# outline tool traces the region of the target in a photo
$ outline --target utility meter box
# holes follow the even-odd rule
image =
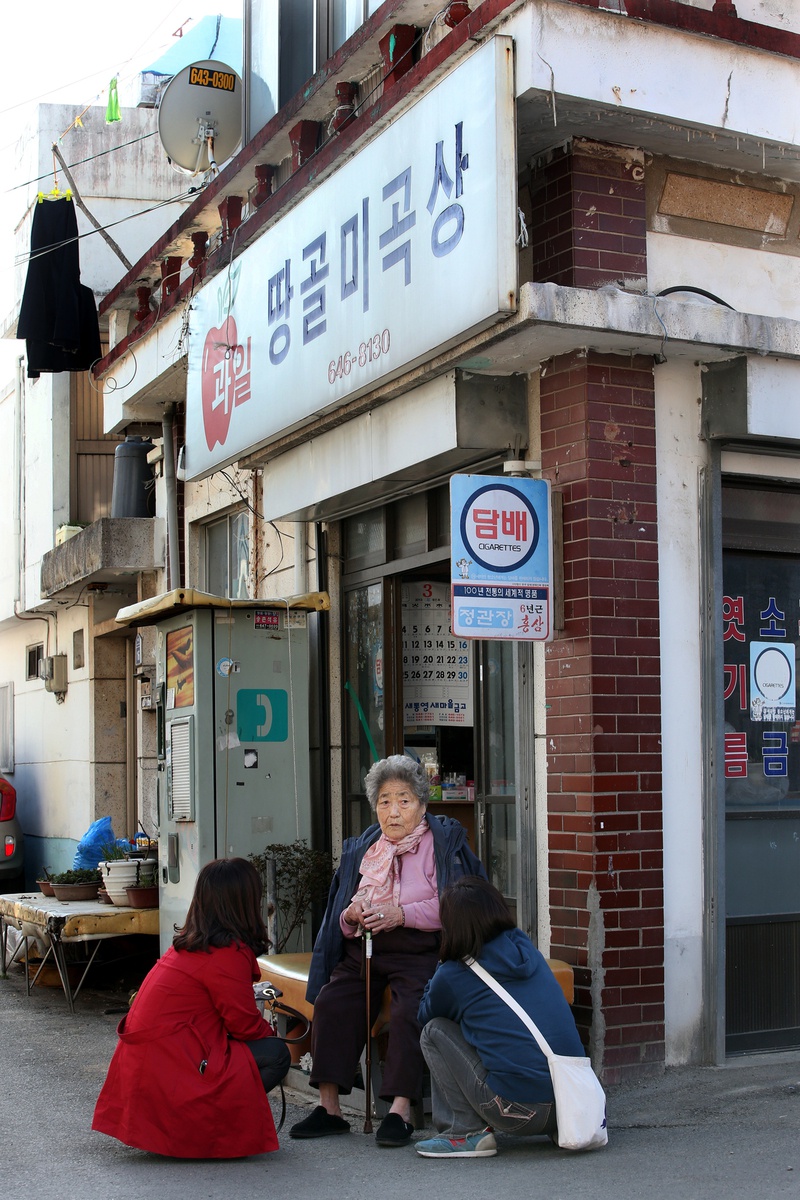
[[[162,953],[171,943],[175,926],[183,924],[200,868],[211,859],[262,853],[267,845],[311,838],[309,747],[309,669],[308,624],[310,610],[327,607],[327,597],[317,593],[285,602],[228,601],[185,590],[121,611],[116,619],[132,624],[156,624],[157,640],[154,698],[158,723],[158,763],[160,918]],[[147,622],[130,615],[149,608]],[[183,603],[168,603],[169,597],[181,597]]]
[[[68,687],[67,676],[67,655],[63,653],[43,658],[40,665],[40,677],[44,682],[45,690],[52,693],[65,693]]]

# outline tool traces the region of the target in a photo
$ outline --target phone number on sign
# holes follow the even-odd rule
[[[354,368],[362,368],[387,354],[390,348],[391,340],[389,328],[385,328],[382,332],[375,334],[368,340],[359,344],[357,350],[345,352],[336,359],[332,359],[328,367],[328,381],[332,385],[338,380],[349,375]]]

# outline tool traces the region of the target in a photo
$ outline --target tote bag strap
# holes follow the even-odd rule
[[[512,1009],[529,1030],[549,1062],[555,1057],[554,1052],[545,1038],[528,1014],[498,981],[482,966],[472,958],[464,958],[465,964]]]

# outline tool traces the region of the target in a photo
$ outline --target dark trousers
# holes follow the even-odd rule
[[[417,1018],[418,1007],[426,984],[435,969],[438,958],[439,934],[401,928],[374,936],[370,973],[371,991],[368,1027],[363,957],[363,939],[346,940],[344,956],[315,1001],[311,1048],[313,1064],[309,1082],[316,1087],[321,1082],[336,1084],[340,1093],[350,1094],[358,1062],[366,1044],[367,1029],[377,1018],[385,989],[389,986],[391,995],[391,1015],[387,1053],[383,1069],[381,1099],[392,1101],[396,1095],[416,1100],[421,1097],[424,1062],[419,1044],[420,1028]]]
[[[253,1055],[266,1093],[270,1092],[286,1075],[289,1071],[291,1060],[289,1051],[282,1039],[278,1037],[269,1037],[244,1043]]]

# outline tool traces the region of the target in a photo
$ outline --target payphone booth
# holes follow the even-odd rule
[[[311,838],[309,759],[309,675],[308,614],[329,607],[328,597],[320,592],[278,601],[230,601],[183,588],[121,610],[116,619],[130,625],[156,626],[155,676],[153,698],[157,721],[160,920],[162,953],[171,943],[175,925],[183,923],[200,868],[211,859],[261,853],[267,845]]]

